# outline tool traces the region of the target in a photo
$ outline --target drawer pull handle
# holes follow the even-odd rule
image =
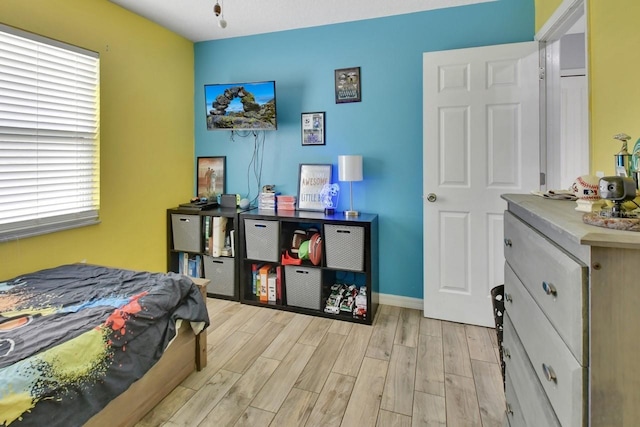
[[[505,246],[510,247],[512,246],[512,241],[510,239],[506,238],[505,237],[504,242]]]
[[[547,295],[550,295],[556,297],[557,295],[557,290],[554,285],[545,281],[542,282],[542,287],[544,291]]]
[[[512,297],[510,294],[505,292],[504,294],[504,298],[506,302],[510,302],[511,303],[513,302]]]
[[[543,372],[546,379],[550,382],[558,383],[557,382],[557,378],[555,373],[552,367],[544,363],[542,365]]]

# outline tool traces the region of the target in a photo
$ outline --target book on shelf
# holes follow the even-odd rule
[[[231,257],[235,257],[235,229],[231,229],[230,232],[230,241],[231,253]]]
[[[189,266],[188,262],[189,258],[188,253],[184,252],[179,252],[178,256],[179,262],[178,261],[179,274],[183,274],[186,275],[189,270]]]
[[[178,252],[178,273],[184,275],[197,278],[202,276],[202,259],[200,255],[195,255],[191,256],[186,252]]]
[[[277,264],[276,269],[276,301],[282,302],[282,266]]]
[[[220,257],[225,246],[225,240],[227,224],[227,217],[212,217],[212,224],[210,249],[210,255],[213,257]]]
[[[203,222],[204,220],[204,227],[203,234],[205,246],[204,251],[206,254],[210,254],[211,249],[210,245],[211,241],[211,223],[212,217],[209,216],[205,216]]]
[[[268,192],[261,192],[259,199],[259,209],[266,209],[275,210],[276,206],[276,196],[280,193]]]
[[[267,285],[267,301],[270,302],[276,302],[276,275],[272,268],[271,270],[270,268],[267,279],[268,280]]]
[[[259,269],[260,285],[260,294],[259,296],[260,302],[268,302],[268,279],[271,266],[266,264]]]
[[[258,269],[258,265],[254,263],[253,265],[252,263],[252,294],[256,296],[259,296],[259,284]]]
[[[201,272],[202,266],[201,259],[200,255],[196,255],[191,258],[188,259],[188,271],[187,275],[196,278],[201,277]]]

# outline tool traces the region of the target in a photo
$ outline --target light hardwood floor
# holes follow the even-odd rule
[[[451,427],[502,426],[505,405],[495,330],[491,329],[424,318],[421,311],[390,306],[380,306],[373,326],[369,326],[240,304],[236,302],[207,298],[211,325],[208,330],[208,366],[202,371],[193,373],[139,423],[137,427],[152,426],[342,426],[346,427],[387,426],[447,426]]]

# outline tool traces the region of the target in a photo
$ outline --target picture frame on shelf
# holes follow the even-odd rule
[[[198,157],[196,171],[197,195],[200,198],[206,198],[216,202],[218,196],[226,193],[226,156],[218,156],[214,157]]]
[[[332,164],[299,164],[299,170],[297,204],[297,210],[318,211],[324,211],[325,205],[322,199],[321,193],[324,186],[331,183],[332,173]]]
[[[313,112],[309,113],[301,113],[301,127],[302,145],[304,146],[319,145],[325,145],[325,112]]]
[[[361,102],[361,86],[360,67],[352,67],[350,68],[337,69],[334,71],[335,77],[335,100],[336,104],[344,103],[357,102]]]

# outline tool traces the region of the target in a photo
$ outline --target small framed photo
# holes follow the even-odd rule
[[[342,103],[357,102],[361,102],[361,88],[360,67],[351,67],[353,68],[335,69],[335,99],[337,104]]]
[[[324,186],[331,183],[332,164],[300,164],[299,169],[299,181],[297,201],[299,210],[320,211],[324,211],[325,206],[321,194]]]
[[[325,112],[314,112],[312,113],[302,113],[301,118],[302,140],[302,146],[315,145],[325,145]]]
[[[218,157],[197,157],[197,196],[200,198],[206,198],[212,200],[216,200],[218,195],[225,194],[226,188],[225,182],[226,180],[226,156],[220,156]]]

